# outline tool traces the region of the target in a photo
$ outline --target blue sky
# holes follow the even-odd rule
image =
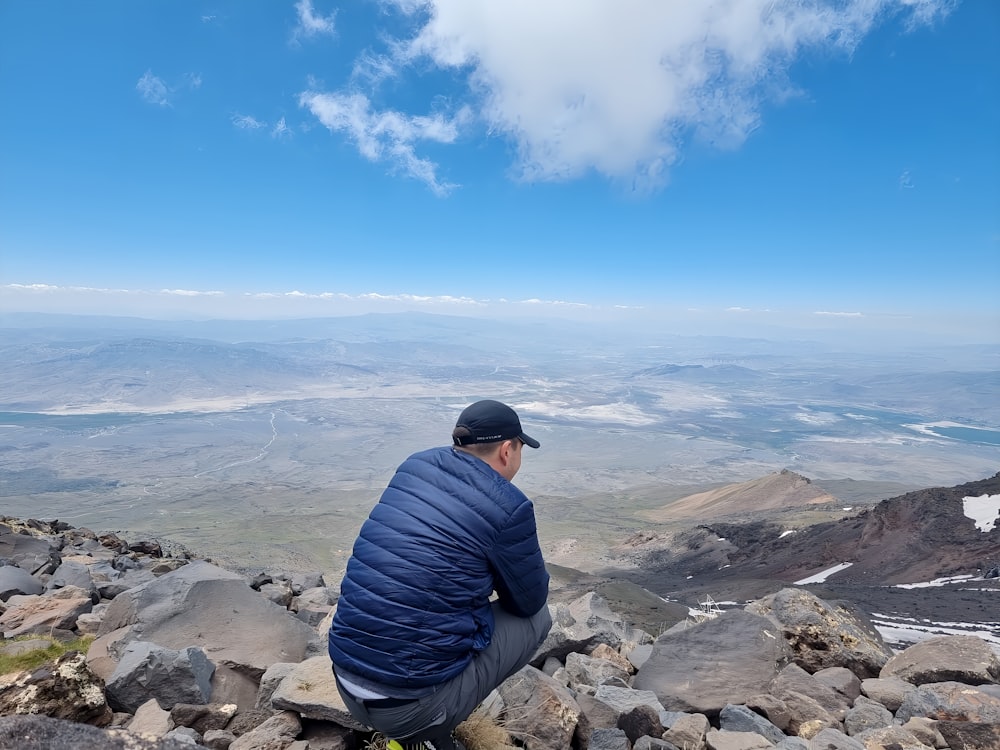
[[[156,316],[274,317],[414,309],[455,314],[633,315],[689,325],[743,320],[797,327],[894,328],[1000,341],[1000,57],[1000,3],[984,0],[751,0],[660,2],[414,0],[169,2],[3,0],[0,20],[0,310],[113,313]]]

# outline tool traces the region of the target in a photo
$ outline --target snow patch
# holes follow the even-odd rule
[[[993,531],[1000,516],[1000,495],[983,495],[978,497],[966,496],[963,500],[963,511],[965,516],[975,521],[976,527],[985,533]]]
[[[852,562],[847,562],[836,565],[811,576],[794,582],[794,585],[800,585],[825,582],[828,577],[852,566]]]

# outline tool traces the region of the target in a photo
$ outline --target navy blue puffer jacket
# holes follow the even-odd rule
[[[539,548],[533,505],[523,493],[482,460],[449,446],[414,454],[401,465],[361,529],[341,585],[341,594],[329,636],[329,652],[335,666],[371,685],[402,689],[401,693],[442,683],[463,671],[476,653],[489,645],[494,625],[489,599],[495,589],[502,607],[518,616],[532,616],[546,604],[549,577]]]

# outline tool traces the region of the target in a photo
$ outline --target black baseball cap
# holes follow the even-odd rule
[[[460,446],[496,442],[516,438],[520,439],[524,444],[536,449],[540,447],[540,443],[523,432],[518,416],[512,408],[498,401],[492,400],[482,400],[474,403],[463,410],[458,419],[453,434],[454,444]]]

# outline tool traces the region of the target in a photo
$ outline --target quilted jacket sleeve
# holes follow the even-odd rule
[[[494,583],[501,606],[510,613],[523,617],[532,616],[546,604],[548,592],[549,575],[545,567],[537,535],[536,523],[532,503],[525,497],[523,502],[519,505],[498,537],[490,559],[495,577]]]

